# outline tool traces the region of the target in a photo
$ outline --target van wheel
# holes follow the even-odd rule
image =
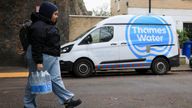
[[[74,71],[74,75],[78,77],[88,77],[92,75],[93,71],[93,66],[91,62],[89,60],[85,59],[81,59],[77,61],[74,66],[74,70],[72,71]]]
[[[153,62],[151,68],[151,69],[154,74],[161,75],[165,74],[169,71],[170,67],[168,61],[166,59],[162,58],[156,58]]]
[[[146,74],[147,73],[149,69],[135,69],[135,71],[139,74]]]

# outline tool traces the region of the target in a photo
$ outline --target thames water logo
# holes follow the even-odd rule
[[[130,43],[127,46],[133,53],[137,58],[145,57],[154,56],[161,54],[162,55],[168,55],[172,47],[168,45],[173,44],[173,34],[170,27],[165,20],[160,17],[150,16],[135,16],[129,21],[127,26],[126,29],[126,37],[127,43]],[[147,47],[150,48],[150,53],[148,52],[147,51]]]

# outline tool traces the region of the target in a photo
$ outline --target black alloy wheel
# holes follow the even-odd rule
[[[91,63],[92,62],[86,59],[81,59],[77,61],[74,66],[74,70],[73,71],[75,76],[80,77],[88,77],[92,75],[93,73],[93,64]]]
[[[154,74],[161,75],[165,74],[169,71],[170,67],[170,66],[167,60],[161,57],[157,58],[153,61],[151,68],[151,69]]]

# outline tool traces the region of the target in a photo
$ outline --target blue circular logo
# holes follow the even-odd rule
[[[126,40],[128,44],[127,45],[128,47],[137,58],[147,57],[152,56],[156,56],[160,54],[163,55],[168,55],[172,47],[168,45],[173,44],[173,34],[171,29],[167,22],[162,18],[161,17],[153,16],[134,16],[134,17],[130,19],[126,28]],[[150,50],[149,52],[146,50]]]

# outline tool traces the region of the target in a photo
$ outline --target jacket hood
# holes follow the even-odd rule
[[[51,19],[53,13],[58,10],[57,6],[54,4],[50,2],[46,1],[47,2],[43,2],[40,7],[39,12],[39,14],[47,18]]]
[[[32,12],[31,17],[32,23],[34,23],[38,21],[42,21],[48,24],[54,25],[50,19],[43,16],[38,13],[34,12]]]

